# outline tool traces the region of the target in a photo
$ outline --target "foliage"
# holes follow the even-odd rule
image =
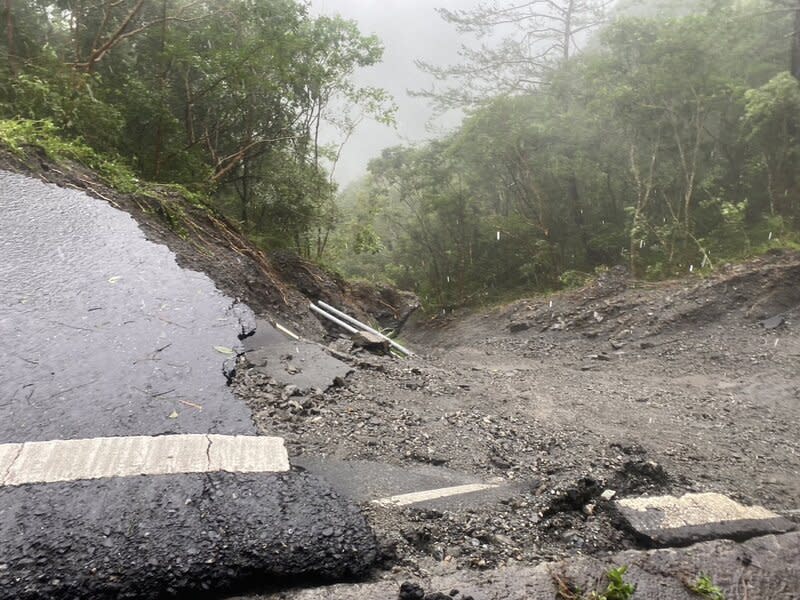
[[[478,47],[464,46],[461,51],[462,63],[443,67],[424,61],[417,61],[418,66],[445,85],[445,89],[416,93],[437,100],[444,108],[454,105],[479,103],[498,94],[532,91],[554,70],[571,58],[588,31],[595,29],[603,22],[607,9],[613,4],[613,0],[530,0],[523,3],[483,3],[469,9],[436,9],[440,16],[463,34],[472,34],[482,42]],[[488,38],[494,43],[485,43]]]
[[[332,174],[342,146],[320,144],[320,129],[325,122],[338,129],[344,141],[365,117],[391,124],[396,109],[384,90],[356,84],[355,71],[382,60],[381,42],[340,17],[313,16],[305,0],[85,0],[6,3],[0,44],[0,139],[19,153],[28,142],[40,145],[52,156],[77,161],[97,170],[121,191],[147,191],[146,181],[185,186],[240,223],[255,240],[268,247],[290,247],[307,256],[334,263],[348,274],[414,288],[429,305],[448,307],[580,284],[583,274],[623,262],[635,275],[661,279],[800,240],[800,9],[782,0],[626,0],[611,7],[604,0],[492,2],[470,10],[442,11],[447,21],[484,43],[464,49],[464,65],[427,69],[452,88],[437,99],[467,103],[463,124],[442,138],[412,146],[386,149],[369,167],[369,176],[337,198]]]
[[[636,586],[625,581],[624,577],[628,569],[626,565],[610,569],[605,575],[609,582],[606,588],[603,592],[593,591],[588,594],[584,594],[581,590],[573,588],[560,578],[556,578],[559,588],[558,597],[564,600],[630,600],[633,596],[636,590]]]
[[[696,581],[689,586],[689,589],[706,600],[725,600],[725,594],[719,587],[715,585],[709,576],[701,574]]]
[[[589,39],[586,50],[551,64],[542,84],[507,93],[498,83],[493,96],[470,108],[460,128],[440,139],[414,146],[387,149],[369,165],[369,175],[357,186],[360,205],[346,195],[340,201],[360,216],[347,227],[350,243],[336,237],[337,259],[343,270],[364,277],[389,274],[397,284],[411,285],[430,306],[448,307],[579,284],[577,274],[593,272],[597,267],[626,264],[634,275],[657,279],[704,269],[765,249],[765,244],[791,243],[800,228],[800,83],[786,71],[785,35],[793,26],[790,13],[770,11],[769,0],[697,2],[688,0],[659,0],[663,12],[651,10],[654,1],[636,1],[649,9],[636,12],[633,0],[615,10],[614,17]],[[354,251],[357,232],[374,232],[381,243],[367,259]],[[479,15],[468,11],[449,16],[477,26]]]
[[[74,161],[93,170],[106,179],[110,186],[122,192],[131,192],[139,190],[139,182],[133,171],[119,159],[113,159],[106,155],[99,153],[79,139],[69,139],[49,120],[36,121],[23,119],[0,119],[0,142],[17,154],[24,154],[24,146],[35,145],[40,147],[53,159],[59,161]]]
[[[626,574],[628,567],[623,565],[623,566],[609,570],[606,575],[609,581],[607,589],[602,594],[593,593],[591,597],[600,600],[629,600],[633,595],[635,591],[635,586],[624,581],[624,575]]]
[[[312,16],[304,0],[157,0],[87,0],[83,2],[44,1],[6,4],[5,34],[0,41],[0,118],[48,124],[47,141],[53,150],[54,135],[81,142],[84,155],[90,149],[97,154],[82,162],[98,163],[101,156],[116,157],[107,164],[127,163],[143,180],[181,184],[193,189],[214,190],[214,202],[253,234],[273,245],[291,246],[307,254],[321,255],[336,219],[333,204],[335,188],[329,175],[331,152],[320,145],[319,130],[323,121],[337,121],[340,110],[389,122],[392,118],[392,102],[383,90],[354,84],[355,69],[379,62],[383,50],[377,38],[362,35],[354,23],[337,17]],[[42,126],[38,126],[33,136],[42,138]]]

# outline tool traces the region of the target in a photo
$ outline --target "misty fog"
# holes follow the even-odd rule
[[[312,11],[324,14],[337,14],[357,22],[362,33],[378,35],[385,48],[383,61],[374,67],[362,70],[355,75],[359,84],[384,88],[392,94],[398,107],[396,129],[368,120],[363,122],[346,145],[336,169],[336,180],[344,186],[365,173],[367,162],[379,154],[382,149],[400,143],[416,142],[433,136],[457,124],[460,119],[458,113],[436,117],[428,99],[409,95],[408,90],[428,89],[433,83],[433,78],[417,68],[415,60],[422,59],[437,64],[448,64],[458,61],[458,50],[468,37],[459,34],[436,13],[436,8],[461,9],[470,8],[478,3],[473,0],[312,0]]]

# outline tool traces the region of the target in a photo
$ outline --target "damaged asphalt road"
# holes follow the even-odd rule
[[[194,593],[267,583],[282,579],[340,578],[361,574],[375,560],[374,538],[355,507],[343,502],[323,480],[292,471],[284,474],[238,474],[224,473],[148,476],[34,485],[0,489],[0,597],[10,599],[59,598],[152,598],[176,595],[194,597]]]
[[[141,598],[188,594],[289,577],[341,578],[363,573],[375,559],[377,545],[360,511],[312,474],[260,466],[237,469],[236,461],[255,461],[244,450],[256,432],[248,408],[228,390],[223,370],[237,352],[243,327],[243,309],[218,291],[206,276],[178,268],[170,251],[145,240],[133,219],[103,202],[24,177],[0,172],[0,199],[5,217],[0,221],[0,351],[4,372],[0,382],[0,598]],[[236,444],[216,472],[190,462],[191,453],[181,447],[158,454],[164,436],[192,440],[192,434],[227,436]],[[109,458],[96,449],[92,459],[56,453],[52,440],[86,440],[89,447],[99,438],[146,436],[144,450]],[[15,484],[11,474],[23,442],[32,466],[41,470],[29,483]],[[91,467],[125,471],[139,467],[142,475],[92,478]],[[63,463],[75,471],[77,461],[86,472],[75,481],[58,480]]]

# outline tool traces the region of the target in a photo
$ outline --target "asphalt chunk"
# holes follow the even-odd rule
[[[738,540],[744,540],[761,535],[789,532],[795,528],[791,521],[760,506],[744,506],[722,495],[714,493],[686,494],[680,497],[664,496],[621,499],[617,503],[620,512],[637,535],[655,546],[680,546],[692,544],[699,541],[724,538]]]
[[[249,581],[265,584],[299,578],[338,579],[363,575],[377,557],[376,541],[358,509],[330,489],[321,479],[307,473],[292,472],[277,474],[239,474],[219,473],[132,477],[0,488],[0,600],[90,598],[145,599],[231,589]]]

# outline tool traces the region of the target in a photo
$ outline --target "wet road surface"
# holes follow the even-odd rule
[[[252,433],[249,411],[242,403],[234,402],[221,373],[226,356],[219,351],[236,348],[241,326],[232,300],[221,294],[206,276],[179,268],[167,247],[147,242],[132,217],[103,202],[20,176],[0,173],[0,334],[3,375],[0,379],[0,443],[96,436],[180,433]]]
[[[131,217],[103,202],[31,179],[0,171],[0,448],[6,472],[0,474],[0,598],[132,598],[186,595],[272,577],[342,577],[364,572],[375,559],[375,541],[359,511],[314,474],[279,470],[249,473],[219,471],[195,472],[181,465],[181,448],[163,455],[171,466],[164,471],[140,469],[141,475],[86,479],[88,466],[82,462],[77,481],[61,481],[9,476],[23,448],[45,449],[28,462],[55,461],[53,446],[22,443],[134,436],[167,436],[180,434],[255,435],[249,411],[228,389],[223,372],[238,346],[242,323],[253,316],[218,291],[206,276],[180,269],[167,248],[147,242]],[[153,461],[151,449],[130,453],[141,466]],[[61,457],[73,463],[84,461],[77,455]]]

